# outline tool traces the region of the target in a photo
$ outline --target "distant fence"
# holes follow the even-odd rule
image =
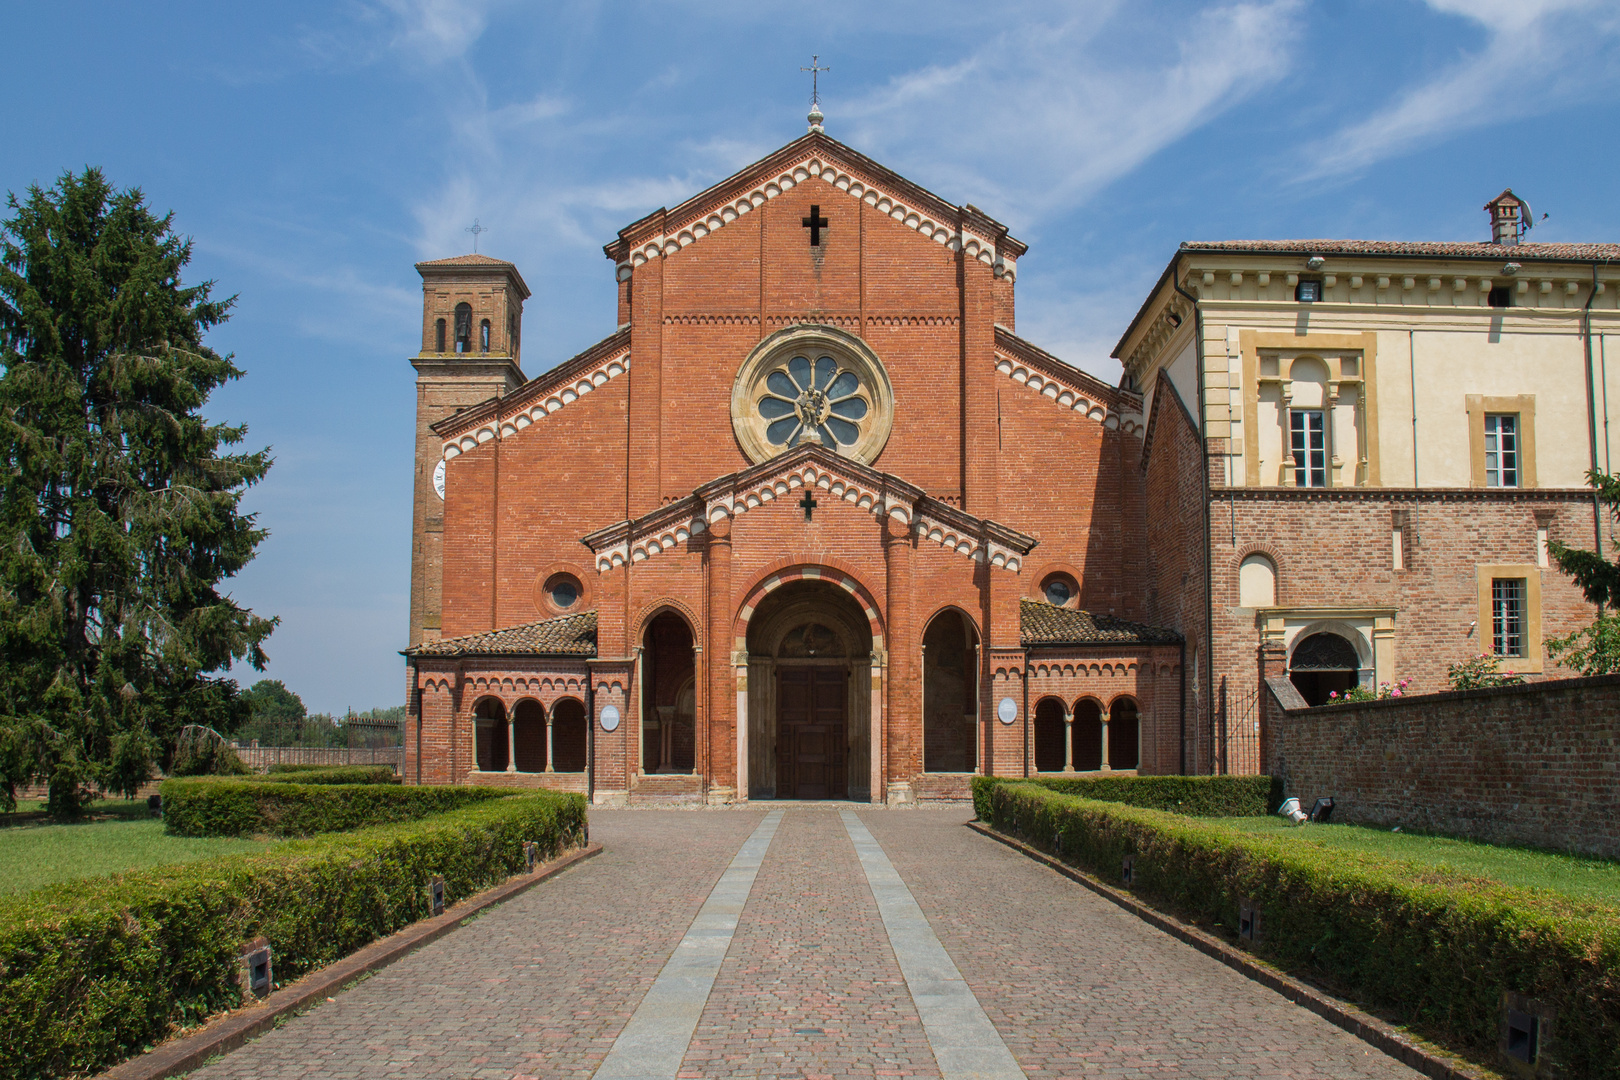
[[[233,744],[233,748],[245,764],[257,771],[264,771],[273,765],[393,765],[397,770],[403,768],[404,747],[355,748],[331,748],[244,746]]]
[[[1620,859],[1620,834],[1613,825],[1620,814],[1620,676],[1610,675],[1308,708],[1291,683],[1281,676],[1267,679],[1262,704],[1266,770],[1307,807],[1320,795],[1335,798],[1334,820],[1455,834],[1497,843],[1534,845]]]

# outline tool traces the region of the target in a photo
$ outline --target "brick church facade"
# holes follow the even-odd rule
[[[520,370],[524,282],[516,266],[476,254],[420,264],[425,300],[418,374],[418,424],[406,776],[413,783],[500,783],[588,791],[597,802],[827,797],[879,801],[965,795],[971,775],[1116,768],[1169,773],[1183,769],[1182,635],[1157,626],[1146,594],[1142,397],[1084,374],[1016,336],[1015,280],[1024,245],[976,207],[952,205],[816,130],[683,204],[628,225],[605,251],[617,270],[619,328],[593,347],[532,380]]]
[[[1116,348],[1125,376],[1111,387],[1017,336],[1014,287],[1025,246],[977,207],[952,205],[823,134],[813,114],[811,133],[687,201],[629,224],[606,249],[618,291],[618,329],[581,354],[530,380],[520,368],[525,283],[515,265],[478,254],[426,262],[418,392],[406,780],[576,789],[603,803],[829,797],[892,802],[966,795],[973,774],[1257,771],[1264,678],[1284,675],[1305,702],[1410,678],[1410,692],[1445,689],[1448,665],[1482,653],[1532,679],[1562,674],[1545,641],[1590,622],[1594,610],[1547,558],[1552,540],[1606,550],[1609,533],[1584,476],[1620,453],[1620,424],[1610,436],[1606,345],[1620,329],[1620,245],[1519,243],[1521,202],[1508,191],[1489,204],[1494,236],[1486,243],[1236,242],[1182,245]]]

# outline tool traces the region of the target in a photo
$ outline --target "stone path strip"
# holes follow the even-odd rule
[[[912,894],[870,832],[853,811],[845,808],[839,812],[879,909],[895,955],[904,976],[944,1080],[1028,1080],[934,932]]]
[[[595,1074],[596,1080],[675,1080],[721,965],[724,961],[760,867],[784,815],[783,809],[770,812],[738,851]]]

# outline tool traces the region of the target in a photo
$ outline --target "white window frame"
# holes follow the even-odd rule
[[[1327,434],[1326,429],[1327,409],[1299,409],[1289,409],[1289,453],[1295,487],[1324,488],[1328,486]]]
[[[1520,486],[1521,467],[1519,415],[1515,413],[1488,413],[1484,415],[1485,469],[1487,487],[1515,488]]]

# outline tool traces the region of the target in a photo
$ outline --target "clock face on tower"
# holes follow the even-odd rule
[[[442,501],[445,495],[446,462],[441,458],[436,465],[433,474],[433,485],[438,498]]]

